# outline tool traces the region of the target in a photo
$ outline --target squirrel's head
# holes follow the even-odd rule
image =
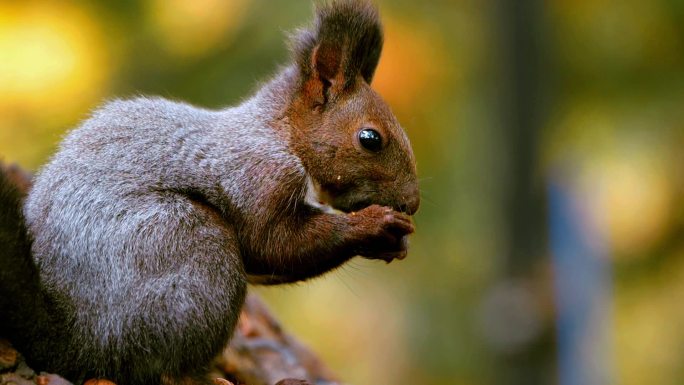
[[[366,0],[337,0],[317,7],[315,25],[310,29],[300,31],[293,37],[292,52],[295,64],[297,89],[285,113],[291,128],[290,141],[293,151],[299,156],[324,202],[341,211],[355,211],[373,204],[385,205],[412,215],[419,207],[419,194],[414,156],[406,134],[386,103],[370,86],[372,78],[379,60],[383,42],[382,28],[376,8]]]

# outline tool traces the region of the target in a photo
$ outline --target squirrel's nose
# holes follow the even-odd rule
[[[402,196],[402,201],[399,205],[399,211],[403,212],[409,215],[413,215],[418,210],[420,203],[420,196],[419,191],[417,187],[410,189],[407,193]]]

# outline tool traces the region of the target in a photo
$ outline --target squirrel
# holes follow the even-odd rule
[[[386,103],[370,86],[383,46],[383,32],[377,7],[367,0],[337,0],[316,5],[315,24],[292,35],[290,62],[248,99],[234,107],[210,110],[159,98],[142,97],[108,102],[64,138],[55,156],[38,172],[21,212],[16,211],[20,196],[10,192],[11,212],[1,214],[14,224],[0,230],[18,239],[0,241],[15,248],[17,257],[31,259],[37,295],[35,302],[49,320],[18,344],[29,363],[78,383],[89,378],[106,378],[120,384],[208,384],[209,363],[228,343],[244,301],[247,283],[270,285],[302,281],[335,269],[356,255],[388,262],[406,257],[409,236],[415,229],[411,218],[420,202],[415,160],[408,138]],[[17,230],[25,218],[26,237]],[[5,189],[9,182],[0,178],[0,188]]]

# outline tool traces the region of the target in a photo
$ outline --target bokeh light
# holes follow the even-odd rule
[[[53,128],[61,131],[94,102],[106,94],[113,65],[110,61],[106,43],[100,33],[97,22],[87,9],[77,7],[72,4],[60,2],[39,3],[35,2],[0,2],[0,51],[3,55],[0,64],[0,153],[3,158],[12,161],[18,161],[30,167],[36,167],[38,158],[55,145],[45,136]]]
[[[172,54],[187,57],[196,57],[204,54],[220,45],[225,46],[232,41],[231,35],[244,19],[244,14],[251,0],[147,0],[147,14],[152,28],[161,45]]]

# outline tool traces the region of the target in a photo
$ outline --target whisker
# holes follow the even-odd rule
[[[343,278],[340,273],[345,271],[345,265],[341,268],[336,270],[336,274],[333,275],[357,298],[361,298],[359,294],[355,291],[352,288]]]
[[[436,201],[433,200],[426,196],[421,195],[421,201],[432,206],[438,207],[439,206]]]

